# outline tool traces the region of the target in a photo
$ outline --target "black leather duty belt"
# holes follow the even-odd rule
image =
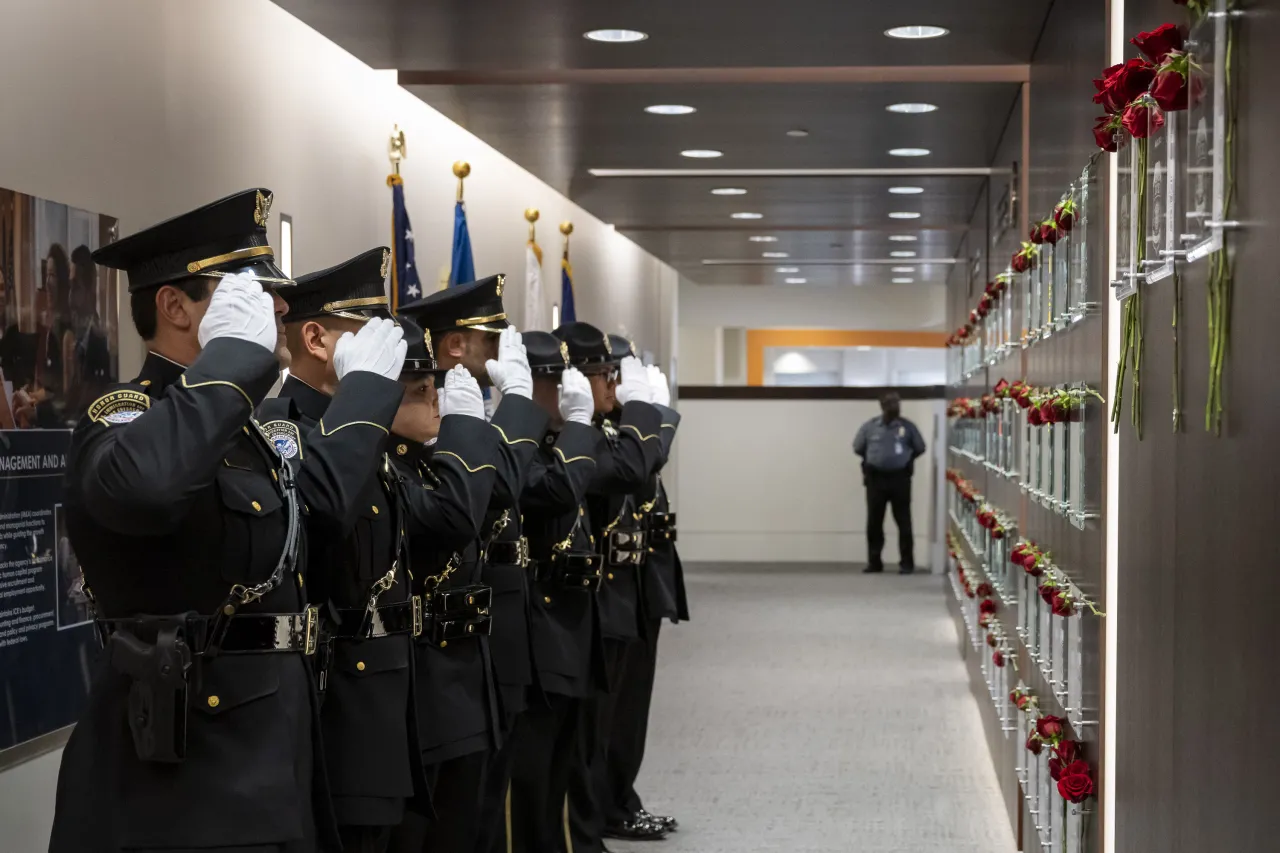
[[[644,563],[647,552],[645,545],[645,535],[644,531],[625,530],[610,532],[608,542],[608,563],[612,566],[638,566]]]
[[[300,653],[307,655],[315,655],[319,637],[319,621],[317,608],[313,606],[300,613],[268,615],[264,614],[238,615],[227,618],[225,631],[218,645],[218,654]],[[144,616],[128,619],[109,619],[97,620],[98,626],[105,638],[118,631],[125,631],[146,642],[155,642],[160,625],[166,622],[172,625],[172,617],[164,620]],[[199,649],[203,646],[212,618],[192,614],[184,618],[194,648]]]
[[[677,542],[677,536],[676,513],[652,512],[649,516],[649,531],[652,542]]]
[[[423,596],[426,618],[422,635],[430,642],[444,649],[450,641],[491,635],[492,628],[491,606],[492,602],[492,587],[479,585],[436,590]]]
[[[486,559],[491,564],[517,566],[523,568],[529,565],[529,547],[527,538],[522,536],[518,539],[495,542],[490,544],[486,552]]]
[[[416,595],[406,601],[377,605],[371,612],[363,608],[336,608],[338,620],[334,622],[326,622],[326,628],[332,637],[343,640],[370,639],[406,634],[416,637],[422,633],[424,624],[422,599]]]
[[[534,565],[534,577],[536,581],[556,583],[567,589],[574,590],[593,591],[599,588],[603,575],[603,558],[600,554],[580,552],[576,553],[554,552],[550,560],[536,561]]]

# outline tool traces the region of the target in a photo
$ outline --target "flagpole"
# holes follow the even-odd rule
[[[471,169],[470,165],[465,161],[458,161],[453,164],[452,169],[453,173],[458,180],[457,188],[456,201],[461,204],[464,200],[464,180],[469,176]]]
[[[393,131],[388,140],[388,155],[392,169],[392,175],[388,176],[387,183],[393,190],[393,199],[396,186],[402,184],[400,173],[400,165],[407,153],[405,134],[399,127],[398,123],[393,125]],[[397,242],[396,236],[397,230],[395,204],[393,200],[391,231],[391,245],[393,256],[393,262],[391,266],[390,300],[392,313],[399,309],[399,294],[398,267],[400,263],[396,250]]]
[[[535,223],[540,219],[540,211],[536,208],[525,209],[524,216],[529,224],[529,242],[536,242],[535,231]]]

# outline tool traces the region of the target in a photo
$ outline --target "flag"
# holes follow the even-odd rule
[[[526,279],[524,327],[528,329],[540,329],[544,327],[541,314],[543,300],[541,276],[542,251],[532,238],[527,244],[526,263]]]
[[[414,256],[414,237],[404,200],[403,183],[401,175],[393,174],[386,179],[392,190],[393,211],[391,244],[394,262],[391,272],[392,279],[390,300],[392,312],[397,312],[401,306],[417,299],[423,295]]]
[[[464,203],[458,200],[455,207],[455,216],[452,253],[452,261],[449,285],[454,286],[465,283],[469,283],[476,280],[474,265]]]
[[[576,322],[576,317],[572,277],[572,268],[570,263],[567,241],[562,260],[562,286],[560,320],[561,324]]]

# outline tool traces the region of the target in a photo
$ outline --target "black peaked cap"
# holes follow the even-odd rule
[[[407,345],[406,358],[401,374],[402,378],[419,375],[430,374],[435,376],[438,384],[447,370],[440,369],[435,358],[430,338],[418,324],[407,316],[397,315],[395,319],[403,329],[404,340]]]
[[[487,331],[498,332],[510,325],[502,300],[506,276],[501,274],[473,282],[443,289],[399,308],[401,313],[410,316],[425,329],[433,333],[440,333],[471,328]]]
[[[611,353],[614,359],[620,362],[623,359],[629,356],[639,358],[638,352],[633,342],[629,339],[620,335],[611,334],[608,335]]]
[[[391,317],[385,283],[390,261],[390,250],[385,247],[377,247],[329,268],[302,276],[297,279],[297,288],[288,294],[289,309],[283,320],[287,323],[326,317],[340,317],[359,320]]]
[[[569,349],[566,343],[551,333],[540,331],[522,332],[521,337],[526,350],[531,370],[535,375],[547,375],[558,374],[570,365]]]
[[[619,361],[613,356],[608,336],[595,326],[584,322],[573,322],[562,325],[552,333],[567,344],[571,365],[579,367],[607,364],[615,364]]]

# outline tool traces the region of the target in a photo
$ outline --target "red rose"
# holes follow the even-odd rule
[[[997,395],[1004,395],[1006,391],[1010,388],[1010,384],[1005,379],[1001,378],[993,388],[993,392]]]
[[[1039,408],[1037,407],[1032,407],[1028,409],[1027,414],[1028,423],[1033,426],[1043,425],[1044,421]]]
[[[989,304],[985,302],[981,302],[976,310],[978,318],[984,318],[988,316],[989,312]]]
[[[1039,718],[1036,722],[1036,733],[1041,740],[1050,741],[1056,741],[1062,737],[1065,732],[1064,719],[1051,715],[1046,715]]]
[[[1117,137],[1111,116],[1102,116],[1096,121],[1093,131],[1096,145],[1102,150],[1108,152],[1117,152],[1119,145],[1119,141]]]
[[[1016,700],[1017,707],[1021,710],[1025,710],[1031,703],[1031,697],[1026,695],[1021,695]]]
[[[1006,534],[1005,528],[997,524],[995,527],[991,528],[991,537],[998,540],[1004,538]]]
[[[1061,236],[1054,221],[1050,220],[1043,223],[1039,226],[1039,232],[1041,241],[1055,246]]]
[[[1176,111],[1188,109],[1188,93],[1187,78],[1179,72],[1174,70],[1160,71],[1156,76],[1154,85],[1151,91],[1152,96],[1158,105],[1165,111]]]
[[[1005,663],[1005,658],[1002,652],[997,650],[992,656],[993,663],[998,667],[1004,667]]]
[[[1053,409],[1052,401],[1046,400],[1039,405],[1039,412],[1042,422],[1046,424],[1052,424],[1057,422],[1056,414]]]
[[[1039,592],[1040,596],[1046,605],[1052,606],[1053,598],[1058,594],[1059,588],[1045,584],[1039,587]]]
[[[1020,252],[1013,254],[1010,266],[1013,271],[1019,273],[1025,272],[1029,269],[1030,265],[1028,257]]]
[[[1155,76],[1155,66],[1143,59],[1131,58],[1111,79],[1111,91],[1118,105],[1108,111],[1113,113],[1119,111],[1148,90]]]
[[[972,598],[976,597],[972,589],[966,584],[966,589],[965,589],[967,597]]]
[[[971,310],[969,317],[970,324],[976,324],[979,318],[979,316],[976,310]]]
[[[998,609],[997,603],[993,599],[986,598],[979,604],[979,612],[988,615],[992,615],[996,613]]]
[[[1027,409],[1031,407],[1030,394],[1030,388],[1024,387],[1015,398],[1015,400],[1020,407],[1024,409]]]
[[[1151,103],[1144,100],[1130,104],[1125,110],[1121,122],[1126,131],[1132,136],[1139,139],[1148,137],[1149,133],[1159,130],[1164,124],[1163,113]]]
[[[1086,761],[1078,760],[1061,769],[1057,787],[1060,794],[1065,800],[1074,803],[1082,802],[1094,794],[1094,784],[1090,769]]]
[[[993,634],[986,634],[986,641],[987,645],[994,648],[997,644],[997,640]]]
[[[985,581],[978,585],[976,593],[984,597],[989,597],[993,595],[994,591],[990,583]]]
[[[1130,43],[1134,45],[1154,63],[1158,65],[1163,64],[1170,51],[1176,50],[1180,51],[1183,47],[1183,37],[1178,27],[1171,23],[1167,23],[1150,32],[1144,32],[1131,39]]]
[[[1037,735],[1036,733],[1031,733],[1028,737],[1026,743],[1026,749],[1030,752],[1036,755],[1041,755],[1043,748],[1043,743]]]
[[[1111,100],[1111,90],[1116,76],[1123,68],[1124,64],[1118,64],[1109,67],[1103,71],[1102,77],[1094,78],[1093,83],[1097,91],[1093,99],[1095,103],[1102,105],[1110,113],[1117,112],[1122,105],[1113,106]]]
[[[1030,242],[1034,244],[1041,244],[1043,241],[1043,234],[1039,225],[1033,225],[1030,230],[1029,237]]]
[[[1074,202],[1071,199],[1058,204],[1055,209],[1053,218],[1059,230],[1064,233],[1070,233],[1074,224],[1076,210]]]
[[[1076,612],[1075,605],[1067,595],[1060,590],[1053,598],[1051,602],[1052,611],[1055,615],[1065,617],[1075,616]]]
[[[1071,764],[1079,758],[1080,746],[1076,741],[1065,739],[1059,742],[1054,748],[1055,756],[1061,760],[1064,766]]]

